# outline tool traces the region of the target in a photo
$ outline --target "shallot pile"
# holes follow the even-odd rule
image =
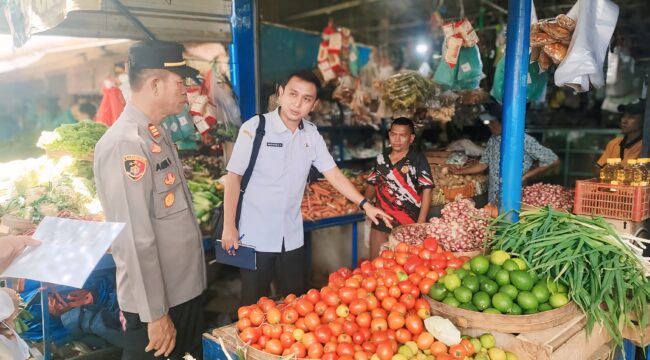
[[[535,184],[525,187],[522,192],[522,203],[538,207],[551,206],[556,209],[571,210],[573,205],[573,195],[571,191],[559,185],[546,184],[542,183]]]
[[[490,217],[488,211],[476,208],[473,202],[467,199],[459,199],[444,206],[441,218],[432,218],[429,222],[428,231],[428,235],[438,240],[439,244],[447,251],[473,251],[482,249],[488,237],[488,226]]]
[[[394,229],[391,233],[391,235],[396,241],[403,242],[410,245],[421,245],[428,234],[428,224],[409,224],[411,225],[400,226]]]

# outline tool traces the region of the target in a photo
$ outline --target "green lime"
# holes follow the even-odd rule
[[[554,294],[558,292],[557,288],[557,284],[549,277],[547,278],[546,278],[545,282],[548,289],[551,294]]]
[[[455,273],[456,269],[457,268],[447,267],[445,270],[447,274],[451,274]]]
[[[510,281],[515,287],[521,291],[530,291],[533,287],[533,282],[531,277],[529,273],[525,271],[521,270],[515,270],[510,272]]]
[[[447,290],[452,291],[459,287],[461,285],[461,281],[460,277],[456,274],[449,274],[445,277],[444,282],[444,286],[445,286]]]
[[[431,286],[428,296],[437,301],[442,301],[445,297],[448,292],[443,283],[438,282]]]
[[[506,260],[510,259],[510,254],[502,250],[496,250],[491,253],[490,258],[490,262],[493,264],[501,266]]]
[[[503,269],[496,273],[495,280],[498,285],[502,286],[505,285],[510,284],[510,272]]]
[[[515,303],[514,302],[510,311],[509,314],[514,315],[520,315],[523,313],[523,309],[517,304]]]
[[[550,296],[550,293],[547,287],[544,282],[539,282],[538,284],[534,286],[531,292],[533,293],[533,294],[537,299],[539,303],[544,303],[548,301]]]
[[[460,304],[460,302],[456,299],[453,297],[446,297],[442,302],[447,305],[455,307],[458,307]]]
[[[488,276],[484,275],[480,274],[482,275],[476,275],[478,278],[480,283],[482,283],[488,280],[490,280],[490,278]]]
[[[470,272],[464,269],[460,268],[455,271],[455,273],[461,280],[465,278],[469,273]]]
[[[528,267],[526,263],[523,259],[517,258],[513,258],[515,259],[511,259],[518,265],[518,269],[521,270],[526,270]]]
[[[515,300],[519,292],[517,288],[510,284],[505,284],[507,285],[504,285],[499,288],[499,292],[503,293],[507,295],[513,300]]]
[[[490,263],[489,259],[484,256],[480,255],[475,257],[470,260],[470,265],[473,272],[477,274],[483,274],[487,273],[488,269],[489,269]]]
[[[540,281],[538,274],[536,272],[528,270],[529,275],[530,274],[534,284],[538,284]]]
[[[538,310],[536,309],[527,309],[529,310],[524,310],[524,315],[529,315],[538,313]]]
[[[494,308],[488,308],[482,311],[482,312],[486,314],[503,314],[500,311]]]
[[[550,296],[549,301],[550,305],[554,308],[558,308],[565,305],[569,302],[569,300],[566,294],[562,293],[557,293]]]
[[[494,295],[498,290],[499,286],[498,285],[495,281],[491,280],[488,280],[480,284],[480,290],[484,291],[490,295]]]
[[[512,259],[508,259],[503,263],[502,268],[509,271],[520,270],[519,267],[519,265]]]
[[[462,303],[459,305],[459,309],[460,308],[471,311],[478,311],[477,307],[475,306],[471,303]]]
[[[539,312],[548,311],[553,309],[553,307],[548,303],[542,303],[544,304],[540,304],[538,308]]]
[[[562,283],[561,282],[557,282],[557,292],[562,293],[567,293],[568,291],[568,287]]]
[[[506,295],[502,293],[497,293],[492,296],[492,303],[493,307],[500,311],[502,313],[506,313],[510,311],[513,305],[513,301]]]
[[[469,262],[465,262],[462,266],[461,268],[465,270],[470,271],[471,269],[471,267]]]
[[[518,360],[518,356],[515,354],[510,352],[506,352],[506,359],[504,360]]]
[[[483,291],[480,291],[473,295],[472,302],[476,307],[477,309],[481,311],[486,309],[490,307],[491,305],[491,299],[489,294]]]
[[[537,299],[531,292],[525,291],[521,291],[518,295],[516,300],[518,305],[522,307],[522,309],[527,310],[531,310],[536,309],[539,305],[539,303]]]
[[[486,274],[485,274],[488,278],[493,279],[495,278],[497,273],[502,269],[502,267],[498,265],[490,264],[489,268]]]
[[[462,281],[462,286],[464,286],[471,290],[474,293],[478,291],[479,289],[480,284],[479,279],[476,275],[470,275],[465,277]]]
[[[457,300],[461,303],[466,303],[471,301],[472,297],[472,291],[466,287],[464,286],[460,286],[454,290],[454,295]]]

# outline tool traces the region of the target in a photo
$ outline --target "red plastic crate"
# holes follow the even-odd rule
[[[650,217],[650,186],[640,186],[614,185],[602,183],[592,180],[587,180],[583,181],[576,181],[576,186],[574,208],[574,213],[581,215],[596,215],[609,218],[632,221],[642,221]]]

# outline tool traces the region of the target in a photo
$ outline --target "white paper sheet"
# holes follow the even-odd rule
[[[33,237],[43,243],[39,247],[29,248],[12,263],[0,277],[7,277],[24,278],[44,282],[81,288],[94,268],[124,227],[125,223],[99,222],[67,219],[52,217],[46,217],[40,223]]]

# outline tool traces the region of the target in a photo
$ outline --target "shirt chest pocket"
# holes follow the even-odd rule
[[[188,210],[188,205],[182,185],[181,176],[178,172],[175,166],[172,165],[163,170],[156,171],[154,175],[154,191],[153,198],[154,216],[158,219],[163,219],[177,213]]]

